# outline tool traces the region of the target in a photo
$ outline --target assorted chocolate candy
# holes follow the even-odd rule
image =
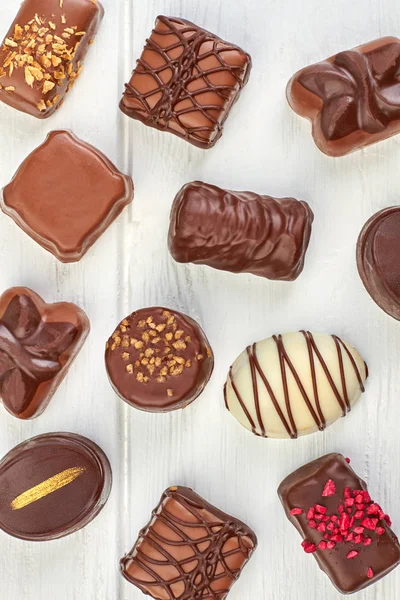
[[[400,321],[400,207],[396,206],[379,211],[371,217],[362,229],[357,245],[357,264],[359,273],[365,287],[372,298],[383,310],[396,319]]]
[[[0,528],[8,534],[21,539],[33,541],[46,541],[60,538],[75,532],[89,524],[99,513],[107,501],[111,489],[112,477],[110,464],[104,452],[93,442],[79,435],[68,433],[50,433],[30,439],[11,450],[0,462]]]
[[[72,87],[83,68],[83,62],[89,47],[93,42],[104,14],[104,10],[99,0],[24,0],[19,11],[0,48],[0,100],[18,110],[41,119],[50,117],[62,104],[66,94]]]
[[[12,288],[3,293],[0,298],[0,397],[4,406],[12,415],[21,419],[29,419],[39,416],[44,410],[63,379],[86,339],[90,328],[89,321],[84,311],[74,304],[64,302],[55,304],[47,304],[34,292],[27,288]]]
[[[165,491],[148,524],[140,533],[133,549],[121,559],[121,572],[125,578],[155,600],[174,600],[217,599],[224,600],[258,545],[255,533],[244,523],[224,513],[207,502],[192,490],[186,487],[171,487]]]
[[[244,427],[260,437],[293,438],[321,430],[348,413],[363,392],[369,369],[357,351],[336,335],[301,332],[274,336],[248,347],[231,366],[224,390],[226,407]],[[127,86],[119,107],[126,115],[158,130],[170,132],[198,147],[208,150],[221,138],[226,119],[250,76],[251,57],[244,51],[185,19],[159,16]],[[9,184],[1,191],[0,206],[28,235],[62,262],[77,262],[134,197],[133,179],[119,171],[103,153],[66,130],[50,132],[44,143],[26,158]],[[169,249],[176,262],[200,264],[235,273],[249,273],[272,280],[293,281],[302,273],[314,216],[307,202],[223,189],[197,181],[185,185],[175,197],[170,218]],[[209,504],[188,487],[167,488],[130,553],[120,560],[122,576],[156,600],[224,600],[257,546],[257,537],[248,526]],[[370,496],[366,486],[341,454],[329,454],[298,469],[280,484],[279,495],[287,515],[303,537],[303,550],[313,555],[341,594],[354,593],[377,581],[400,563],[400,546],[387,514]],[[16,538],[44,542],[74,533],[94,519],[109,498],[112,476],[108,458],[94,442],[73,433],[52,433],[32,438],[10,451],[0,463],[0,529]],[[294,111],[311,121],[317,147],[330,156],[340,156],[400,132],[400,40],[389,36],[339,54],[296,73],[287,87],[288,100]],[[205,333],[193,319],[175,310],[156,307],[137,310],[121,322],[106,344],[105,364],[112,388],[128,404],[147,412],[166,412],[186,407],[202,393],[212,374],[215,360]],[[25,0],[0,47],[0,101],[43,120],[58,109],[83,68],[82,62],[105,13],[99,0]],[[89,322],[84,312],[72,303],[47,304],[29,288],[11,288],[0,297],[0,399],[9,413],[23,420],[37,417],[46,407],[89,334]],[[357,244],[357,268],[368,293],[383,310],[400,321],[400,207],[379,211],[364,226]]]
[[[251,57],[238,47],[221,39],[217,36],[184,19],[159,16],[152,32],[122,97],[120,108],[128,116],[154,128],[172,133],[201,148],[207,149],[213,147],[222,135],[224,124],[232,107],[249,78],[251,67]]]
[[[175,198],[171,213],[169,235],[169,249],[176,262],[184,263],[191,262],[237,273],[249,273],[270,279],[292,281],[296,279],[302,271],[311,233],[313,214],[307,203],[290,198],[278,199],[249,192],[233,192],[200,182],[193,182],[184,186]]]
[[[59,260],[66,263],[79,261],[100,236],[128,204],[132,201],[134,192],[132,178],[123,174],[97,149],[76,137],[71,131],[52,131],[47,137],[44,143],[30,154],[21,165],[12,180],[3,190],[0,200],[2,211],[8,215],[31,237]]]
[[[349,464],[349,459],[345,459],[341,454],[328,454],[300,468],[290,475],[280,484],[278,492],[287,516],[303,538],[302,546],[305,552],[314,555],[320,567],[329,577],[340,593],[347,594],[357,592],[377,581],[388,573],[400,563],[400,547],[398,539],[390,528],[391,520],[379,504],[372,500],[365,482],[357,476]]]
[[[185,407],[196,399],[202,392],[210,379],[214,365],[214,357],[209,343],[204,333],[198,324],[188,316],[173,310],[159,307],[137,310],[121,322],[106,344],[105,361],[110,383],[117,394],[129,404],[144,411],[155,412],[165,412]]]
[[[346,416],[364,391],[364,384],[368,375],[367,366],[357,351],[337,336],[306,331],[277,335],[249,346],[237,359],[230,370],[224,390],[226,407],[243,426],[258,436],[276,438],[294,438],[324,429],[342,416]]]
[[[288,84],[287,93],[288,102],[295,112],[311,121],[313,138],[320,150],[330,156],[341,156],[394,135],[400,132],[400,92],[398,84],[398,72],[400,65],[400,39],[393,37],[385,37],[337,54],[330,58],[303,69],[296,73]]]

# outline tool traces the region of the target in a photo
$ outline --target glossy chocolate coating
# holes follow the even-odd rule
[[[149,524],[139,533],[139,537],[131,552],[121,559],[121,572],[126,579],[138,587],[146,594],[157,600],[224,600],[256,548],[257,540],[255,533],[242,522],[224,513],[211,505],[189,488],[183,487],[171,487],[165,491],[158,506],[153,512]]]
[[[99,27],[104,14],[103,6],[96,0],[24,0],[20,9],[6,36],[0,49],[0,100],[16,109],[41,119],[51,116],[61,105],[66,94],[71,88],[83,67],[82,63]]]
[[[368,292],[374,301],[387,313],[395,319],[400,320],[400,207],[391,207],[378,212],[370,218],[361,231],[357,245],[357,265],[360,276]]]
[[[190,262],[236,273],[249,273],[270,279],[291,281],[296,279],[302,271],[310,237],[313,218],[313,213],[307,204],[291,198],[278,199],[249,192],[233,192],[200,182],[192,182],[183,187],[175,198],[171,213],[169,235],[169,249],[175,260],[181,263]]]
[[[327,507],[327,516],[335,515],[339,517],[338,506],[346,497],[345,488],[368,491],[366,483],[358,477],[341,454],[328,454],[300,468],[287,477],[280,485],[278,492],[288,518],[296,528],[304,539],[317,546],[324,538],[322,532],[309,527],[307,515],[309,508],[317,504]],[[333,549],[317,549],[314,555],[320,567],[330,578],[335,587],[344,595],[356,592],[379,580],[400,563],[400,548],[398,540],[384,519],[379,519],[379,525],[383,531],[380,535],[374,530],[364,528],[362,537],[371,539],[370,545],[365,545],[363,540],[357,544],[354,540],[346,542],[337,542]],[[328,496],[322,495],[326,485],[331,480],[335,486],[335,493]],[[295,507],[303,510],[302,514],[290,514]],[[348,553],[354,550],[359,554],[353,558],[348,558]],[[349,516],[354,515],[358,507],[353,505]],[[362,522],[356,518],[354,525],[360,526]]]
[[[247,347],[234,363],[230,369],[224,389],[225,405],[234,417],[247,429],[256,435],[267,438],[295,438],[323,430],[338,419],[347,415],[365,390],[364,384],[368,376],[368,368],[356,349],[335,335],[303,331],[276,335]]]
[[[105,355],[106,367],[110,382],[115,392],[124,400],[131,405],[142,410],[152,412],[165,412],[185,407],[192,402],[202,393],[212,374],[214,363],[213,353],[205,334],[197,323],[189,317],[176,311],[159,307],[140,309],[133,313],[121,322],[107,343]]]
[[[0,296],[0,398],[8,412],[21,419],[30,419],[39,416],[44,410],[68,371],[71,364],[84,344],[90,329],[89,321],[83,310],[71,303],[46,304],[36,293],[27,288],[11,288]]]
[[[121,212],[133,200],[133,183],[130,177],[121,173],[99,150],[82,141],[70,132],[61,130],[51,132],[43,144],[33,151],[20,166],[11,182],[3,190],[0,200],[2,210],[9,216],[31,237],[59,260],[66,263],[79,261],[100,236]]]
[[[184,19],[159,16],[154,29],[146,45],[128,84],[119,107],[126,115],[156,129],[173,133],[198,147],[206,149],[212,147],[222,135],[224,123],[232,107],[249,78],[251,67],[251,57],[238,47],[222,40],[215,35]]]
[[[94,519],[106,503],[111,489],[112,477],[110,464],[105,454],[95,443],[84,437],[70,433],[49,433],[31,439],[22,443],[9,452],[0,463],[0,528],[8,534],[21,539],[33,541],[47,541],[63,537],[81,529]]]
[[[392,136],[400,132],[400,87],[398,81],[398,72],[400,65],[400,39],[393,37],[385,37],[333,56],[326,60],[305,68],[296,73],[288,84],[287,95],[289,103],[296,113],[312,122],[314,140],[320,150],[330,156],[341,156]]]

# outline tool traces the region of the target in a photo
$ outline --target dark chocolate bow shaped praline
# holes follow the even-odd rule
[[[5,406],[12,414],[19,415],[25,411],[34,397],[40,384],[53,378],[61,371],[62,367],[58,357],[70,347],[79,332],[72,323],[51,323],[43,321],[37,308],[29,296],[20,294],[12,299],[0,321],[0,396]]]
[[[299,78],[299,82],[302,86],[322,100],[324,105],[321,111],[321,128],[326,140],[338,140],[358,130],[371,134],[379,133],[385,130],[391,121],[400,119],[400,43],[389,43],[384,46],[365,54],[356,49],[339,53],[334,58],[333,62],[325,61],[304,69]]]

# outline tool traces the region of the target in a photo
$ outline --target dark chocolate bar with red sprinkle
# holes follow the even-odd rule
[[[349,464],[350,460],[339,454],[333,453],[322,457],[300,468],[287,477],[279,487],[278,492],[287,516],[303,537],[302,546],[305,552],[314,555],[320,567],[329,577],[340,593],[347,594],[357,592],[382,578],[400,563],[400,547],[398,539],[390,528],[392,522],[380,505],[373,501],[368,491],[366,483],[358,477]]]

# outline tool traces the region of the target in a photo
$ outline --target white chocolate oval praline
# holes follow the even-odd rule
[[[354,348],[336,336],[327,334],[304,332],[295,332],[272,337],[250,346],[240,355],[231,368],[225,387],[225,402],[228,409],[243,426],[255,434],[263,437],[280,438],[295,438],[324,429],[342,416],[346,415],[361,396],[368,373],[367,367],[360,355]]]

